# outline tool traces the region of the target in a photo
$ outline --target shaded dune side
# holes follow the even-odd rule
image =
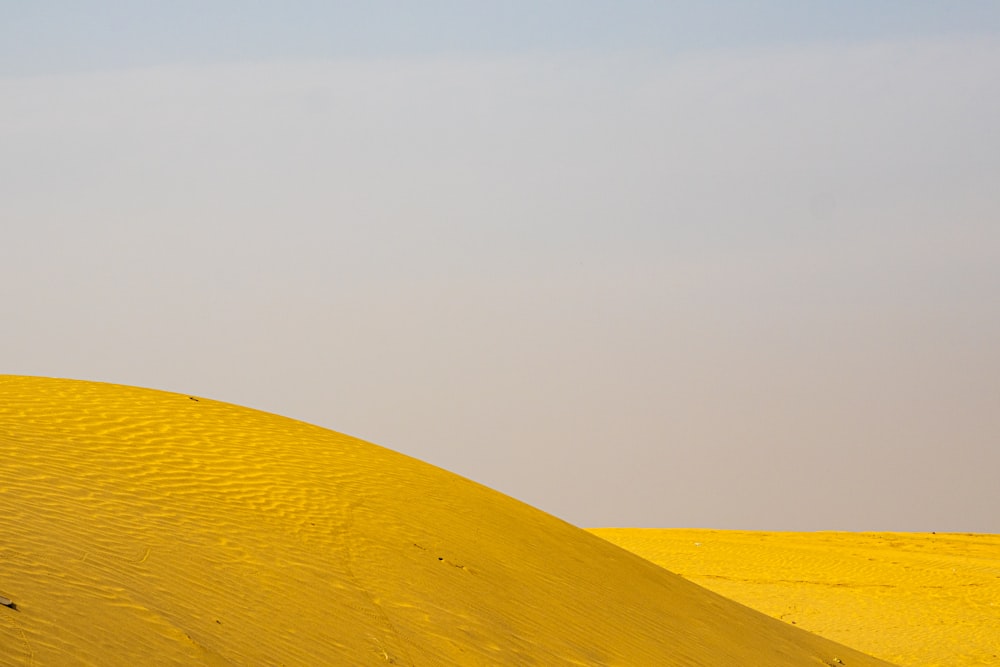
[[[673,529],[596,529],[591,531],[703,586],[777,618],[899,664],[928,667],[968,667],[1000,664],[1000,535],[929,533],[863,533],[829,532],[796,533]]]
[[[888,664],[781,623],[701,588],[603,540],[485,487],[389,450],[301,422],[209,400],[149,390],[69,380],[0,376],[0,595],[15,601],[17,610],[0,607],[0,664],[55,665],[205,664],[212,665],[458,664],[581,665],[879,665]]]

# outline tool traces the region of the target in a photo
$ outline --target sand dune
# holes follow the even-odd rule
[[[883,662],[743,607],[560,520],[467,480],[386,449],[293,420],[196,397],[86,382],[0,375],[0,594],[17,607],[0,607],[0,665],[630,665],[879,665]]]
[[[1000,664],[1000,535],[864,533],[781,533],[693,530],[602,529],[591,531],[718,593],[785,621],[901,665],[953,667]]]

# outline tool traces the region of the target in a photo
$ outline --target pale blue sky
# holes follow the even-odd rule
[[[0,372],[94,379],[193,393],[293,416],[365,438],[468,476],[581,525],[703,526],[721,528],[999,531],[1000,341],[1000,6],[992,2],[530,3],[354,3],[65,3],[0,5],[0,305]]]
[[[457,0],[341,2],[290,0],[282,2],[238,1],[151,0],[146,2],[9,2],[4,4],[0,36],[0,73],[11,74],[97,70],[179,63],[198,64],[297,58],[380,57],[570,51],[592,53],[626,50],[645,50],[668,54],[717,49],[737,49],[827,41],[850,42],[901,37],[994,34],[1000,29],[1000,6],[988,0],[949,2],[922,0],[768,1],[648,1],[542,0],[535,2],[468,2]]]

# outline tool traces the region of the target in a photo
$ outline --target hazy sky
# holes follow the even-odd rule
[[[367,439],[465,475],[580,525],[1000,532],[1000,4],[993,2],[355,2],[172,2],[22,2],[0,6],[0,372],[93,379],[192,393],[289,415]]]

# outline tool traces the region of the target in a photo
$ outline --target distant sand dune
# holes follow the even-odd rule
[[[701,530],[598,529],[594,533],[721,594],[790,623],[902,665],[956,667],[1000,664],[1000,535],[865,533],[780,533]]]
[[[460,477],[374,445],[293,420],[200,398],[113,385],[0,375],[0,593],[19,608],[0,607],[0,665],[495,665],[848,665],[852,667],[887,664],[743,607],[562,521]]]

